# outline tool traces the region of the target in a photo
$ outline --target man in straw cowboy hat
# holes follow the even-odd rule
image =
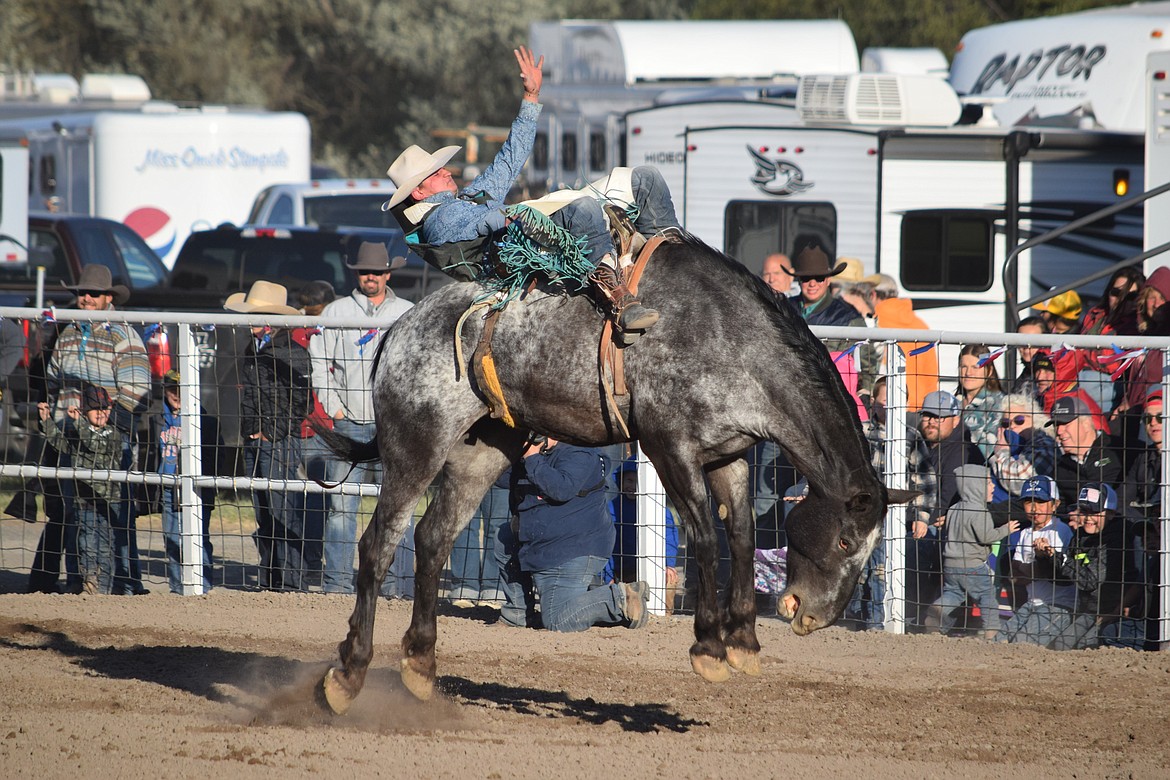
[[[76,321],[61,327],[45,373],[54,421],[63,426],[70,408],[81,408],[84,388],[89,384],[104,389],[112,401],[110,422],[122,435],[121,468],[130,469],[133,459],[132,442],[137,429],[137,415],[145,408],[150,392],[149,362],[141,336],[128,324],[116,322]],[[77,528],[73,513],[74,482],[70,480],[58,481],[59,490],[46,486],[46,514],[50,517],[40,541],[29,579],[29,591],[55,592],[62,551],[66,558],[66,589],[78,593],[82,584],[78,573],[76,540]],[[126,483],[121,484],[111,517],[114,551],[113,594],[130,595],[147,592],[142,583],[136,536],[134,509]],[[66,286],[76,294],[76,307],[83,311],[112,312],[130,297],[126,286],[114,283],[109,267],[93,264],[84,267],[76,285]],[[70,455],[47,448],[45,463],[70,467]]]
[[[362,241],[352,261],[347,258],[346,265],[357,275],[358,287],[350,295],[333,301],[321,313],[325,317],[368,318],[372,323],[364,328],[328,328],[309,342],[314,387],[325,411],[333,420],[334,430],[359,442],[371,441],[376,433],[372,393],[372,366],[381,330],[410,309],[413,304],[398,297],[388,286],[392,272],[407,263],[404,257],[390,257],[385,244]],[[324,531],[322,588],[326,592],[352,593],[360,495],[332,494]],[[399,545],[386,587],[398,591],[390,595],[411,596],[412,536],[409,532]],[[380,483],[379,468],[373,464],[356,466],[329,453],[327,457],[327,479],[332,482],[344,481],[353,469],[358,478]]]
[[[241,434],[245,439],[245,463],[250,477],[278,480],[296,480],[301,459],[300,430],[302,422],[311,410],[310,378],[311,366],[307,350],[295,341],[286,327],[266,325],[251,326],[252,338],[242,360]],[[256,541],[260,557],[259,587],[275,590],[304,590],[304,517],[294,492],[274,489],[252,491],[257,525]],[[287,304],[287,289],[281,285],[258,279],[247,293],[233,293],[224,304],[225,310],[249,314],[298,315],[300,311]]]
[[[408,147],[390,166],[387,173],[398,189],[383,208],[396,210],[407,228],[420,225],[420,239],[429,244],[444,244],[487,238],[492,242],[502,238],[505,228],[504,200],[532,151],[540,110],[539,95],[542,82],[543,55],[538,61],[530,50],[522,46],[515,51],[524,92],[520,111],[502,148],[487,169],[461,190],[444,166],[461,148],[448,146],[430,154],[417,146]],[[635,335],[651,327],[658,319],[658,312],[642,305],[621,283],[619,270],[630,258],[617,256],[599,197],[638,207],[634,227],[643,235],[650,236],[665,228],[679,226],[667,186],[656,169],[646,166],[633,169],[617,169],[606,179],[583,190],[555,193],[527,204],[549,217],[557,225],[585,241],[587,262],[593,269],[587,278],[610,305],[615,324],[622,332]]]

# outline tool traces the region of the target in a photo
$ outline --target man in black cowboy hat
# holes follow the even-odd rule
[[[145,407],[151,389],[148,357],[140,335],[126,323],[77,321],[61,327],[45,376],[55,421],[63,425],[69,408],[81,406],[83,389],[88,383],[105,389],[113,403],[109,422],[121,432],[124,441],[121,468],[130,469],[133,457],[132,443],[137,427],[137,416]],[[79,593],[81,586],[76,559],[76,526],[72,511],[73,482],[62,480],[56,496],[50,498],[46,489],[46,513],[50,518],[42,535],[29,579],[29,591],[53,591],[56,587],[62,550],[66,557],[66,588]],[[134,510],[127,487],[123,484],[111,518],[114,535],[114,569],[113,590],[114,594],[137,594],[147,592],[142,583],[136,536]],[[114,284],[109,268],[91,263],[83,268],[77,284],[66,288],[75,292],[77,309],[88,312],[111,311],[128,299],[130,293],[124,285]],[[68,453],[46,452],[46,465],[70,465]]]
[[[388,287],[392,272],[406,264],[405,257],[390,257],[385,244],[364,241],[346,264],[357,275],[358,287],[349,296],[337,299],[324,308],[321,317],[369,318],[371,325],[365,328],[326,328],[309,342],[313,386],[326,413],[333,418],[335,430],[357,441],[370,441],[375,435],[371,369],[381,329],[413,307],[410,302],[400,298]],[[330,498],[330,509],[325,522],[322,585],[324,592],[353,593],[353,569],[357,535],[357,518],[360,496],[333,494]],[[387,595],[410,596],[413,538],[410,530],[400,545],[386,583]],[[376,466],[353,466],[328,453],[327,478],[334,482],[346,479],[352,469],[357,473],[354,479],[381,482]]]
[[[844,261],[831,265],[832,253],[818,236],[802,235],[795,240],[792,268],[801,292],[788,299],[810,326],[866,327],[866,320],[855,308],[831,294],[829,280],[846,269],[847,265]],[[870,345],[863,345],[859,350],[859,394],[868,396],[876,377],[877,363],[876,353]],[[831,352],[841,352],[848,348],[850,342],[837,339],[824,342]]]

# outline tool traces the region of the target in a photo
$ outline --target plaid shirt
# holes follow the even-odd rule
[[[914,428],[906,427],[907,465],[909,480],[909,488],[921,492],[920,496],[910,503],[911,513],[908,522],[920,521],[929,524],[937,507],[937,480],[930,462],[929,450],[920,433]],[[880,424],[872,419],[862,424],[871,450],[871,462],[878,474],[884,477],[885,471],[885,450],[886,432],[884,424]]]

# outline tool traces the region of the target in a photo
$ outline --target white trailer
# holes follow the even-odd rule
[[[27,262],[28,224],[27,194],[28,190],[28,150],[20,144],[0,142],[0,264],[22,264]]]
[[[152,101],[136,109],[54,114],[0,121],[0,138],[25,143],[31,156],[32,179],[28,197],[29,209],[88,214],[121,221],[137,231],[170,267],[187,235],[193,231],[228,222],[242,225],[258,192],[270,184],[310,178],[310,130],[307,118],[300,113],[239,110],[211,106],[189,109]]]
[[[1061,123],[1075,126],[1141,133],[1145,127],[1145,96],[1142,76],[1148,53],[1170,50],[1170,1],[1104,7],[1070,14],[1009,22],[969,31],[961,40],[951,68],[950,81],[959,94],[993,104],[992,110],[1000,125]]]
[[[1142,139],[1138,134],[1050,128],[1000,128],[870,124],[810,122],[809,101],[801,97],[803,124],[768,126],[688,128],[682,219],[686,228],[758,272],[767,253],[789,252],[799,233],[816,233],[841,256],[858,257],[869,272],[879,271],[894,276],[931,327],[973,331],[1001,328],[1005,322],[1003,266],[1009,250],[1026,238],[1118,200],[1115,184],[1122,177],[1136,190],[1143,186]],[[1024,254],[1008,286],[1021,301],[1137,253],[1141,239],[1141,210],[1135,209],[1119,214],[1109,226],[1072,234],[1060,242]],[[910,95],[913,90],[864,81],[903,78],[863,74],[847,77],[861,86],[838,85],[829,90],[845,102],[836,114],[858,116],[873,108],[855,100],[858,94]],[[884,109],[913,118],[916,110],[891,98]],[[1080,291],[1090,299],[1101,291],[1099,281]],[[810,115],[826,117],[824,105]]]
[[[545,55],[544,107],[528,175],[530,186],[538,192],[578,186],[597,178],[628,157],[622,151],[625,113],[656,104],[709,100],[736,92],[742,101],[772,94],[778,89],[794,90],[797,76],[810,73],[853,73],[860,68],[856,45],[849,27],[841,20],[678,21],[564,21],[531,23],[529,43],[534,52]]]

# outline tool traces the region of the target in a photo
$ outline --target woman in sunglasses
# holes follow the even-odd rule
[[[1121,493],[1120,510],[1128,514],[1150,520],[1159,521],[1161,517],[1160,507],[1161,477],[1161,451],[1163,439],[1163,397],[1161,391],[1155,391],[1145,399],[1141,422],[1149,443],[1134,460],[1126,474]]]
[[[1034,397],[1021,393],[1004,397],[1001,407],[1005,412],[1000,420],[992,453],[988,460],[994,483],[993,503],[1000,503],[1013,498],[1017,499],[1026,480],[1038,476],[1052,477],[1056,458],[1056,442],[1044,427],[1050,420],[1040,409]]]

